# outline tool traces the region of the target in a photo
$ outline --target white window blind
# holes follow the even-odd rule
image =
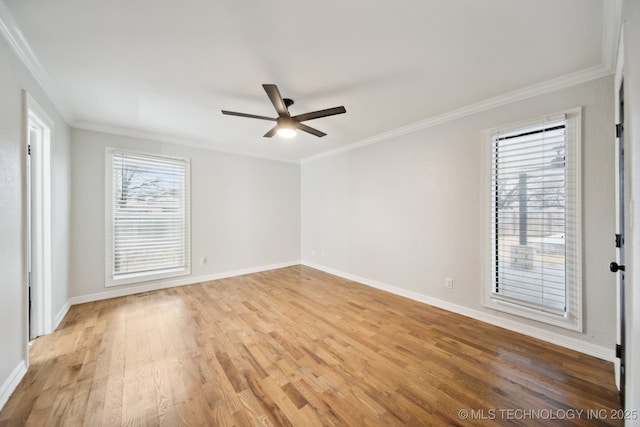
[[[189,207],[190,203],[189,178],[189,159],[172,158],[113,150],[110,150],[110,189],[107,193],[108,212],[107,221],[110,246],[109,250],[107,283],[118,284],[188,274],[190,267]]]
[[[579,225],[580,221],[577,161],[575,139],[569,130],[567,119],[563,118],[505,132],[494,133],[491,138],[491,219],[490,223],[491,249],[491,299],[534,312],[563,317],[579,310],[579,268],[580,250]]]

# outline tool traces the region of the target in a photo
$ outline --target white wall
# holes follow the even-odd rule
[[[71,196],[71,145],[70,138],[71,128],[56,114],[57,119],[53,137],[53,148],[51,153],[52,173],[51,193],[52,197],[52,261],[53,289],[52,296],[53,300],[52,311],[54,318],[52,324],[55,328],[62,319],[60,316],[66,312],[69,297],[70,269],[71,260],[70,255]]]
[[[304,163],[302,169],[302,262],[399,289],[402,293],[442,302],[444,306],[461,307],[463,312],[494,316],[498,324],[509,322],[553,332],[594,349],[592,353],[612,355],[615,344],[615,276],[608,272],[608,263],[616,256],[613,243],[614,224],[613,88],[613,77],[608,77],[493,109],[350,151],[310,160]],[[481,256],[482,204],[483,130],[534,118],[583,105],[583,156],[584,334],[537,323],[484,308]],[[454,290],[446,289],[444,283],[447,276],[454,278]]]
[[[628,206],[633,205],[633,210],[627,209],[626,225],[628,226],[626,248],[628,249],[626,263],[627,302],[626,306],[627,322],[627,334],[626,338],[627,348],[626,358],[627,364],[627,403],[626,408],[632,410],[640,410],[640,3],[636,0],[625,0],[623,18],[625,22],[624,58],[625,112],[625,136],[626,140],[625,155],[628,189]],[[628,420],[626,425],[640,426],[640,420]]]
[[[300,165],[230,154],[92,131],[72,129],[72,245],[71,294],[73,302],[97,299],[133,289],[139,289],[140,284],[105,288],[105,226],[105,147],[118,147],[152,153],[176,155],[191,158],[192,190],[192,275],[179,282],[203,280],[215,275],[281,264],[298,263],[300,251]],[[151,286],[178,282],[174,281],[144,283]],[[202,256],[207,258],[207,264],[201,265]]]
[[[52,310],[54,314],[62,310],[68,298],[69,247],[68,243],[70,178],[69,160],[70,156],[69,128],[55,108],[7,43],[0,36],[0,279],[0,406],[11,391],[15,381],[19,378],[26,363],[27,333],[27,297],[24,236],[25,230],[25,182],[26,151],[23,140],[24,116],[23,89],[27,90],[31,95],[46,111],[55,124],[51,150],[52,156],[52,239],[53,245]]]

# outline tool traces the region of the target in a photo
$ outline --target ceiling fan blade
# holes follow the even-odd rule
[[[299,122],[315,119],[328,116],[346,113],[346,109],[342,106],[321,110],[316,111],[298,115],[293,117],[293,118]]]
[[[327,134],[316,129],[301,123],[296,123],[295,127],[300,130],[314,135],[318,137],[322,137],[326,135]]]
[[[224,110],[222,110],[222,114],[236,116],[250,118],[259,119],[264,120],[275,121],[278,119],[269,117],[257,115],[243,113]]]
[[[263,137],[267,137],[270,138],[274,136],[277,132],[278,128],[278,126],[276,126],[271,129],[265,134],[264,133]]]
[[[280,117],[290,117],[290,114],[276,85],[272,84],[263,84],[263,87],[274,107]]]

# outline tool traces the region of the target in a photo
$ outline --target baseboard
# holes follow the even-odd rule
[[[615,352],[611,349],[566,336],[557,333],[527,325],[508,318],[497,316],[487,312],[470,308],[415,292],[365,278],[324,266],[301,260],[301,264],[340,277],[360,283],[423,303],[468,317],[477,320],[513,331],[576,351],[611,362],[615,362]]]
[[[177,279],[169,279],[121,289],[115,289],[111,288],[103,292],[71,297],[67,303],[69,306],[74,305],[130,295],[173,287],[190,285],[199,283],[244,275],[293,266],[302,263],[298,260],[281,263],[261,266],[201,276],[190,276]]]
[[[17,387],[27,371],[27,364],[23,359],[13,370],[8,377],[0,387],[0,410],[2,410],[4,406],[10,397]]]
[[[55,317],[54,320],[53,330],[55,331],[65,317],[71,306],[71,304],[69,300],[68,300],[58,312]]]

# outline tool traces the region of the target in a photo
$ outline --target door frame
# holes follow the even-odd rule
[[[32,338],[52,332],[53,324],[52,277],[53,273],[52,254],[52,203],[51,144],[53,139],[54,123],[45,111],[27,91],[23,91],[24,99],[24,115],[23,123],[24,153],[26,160],[25,174],[32,172],[30,176],[25,176],[25,216],[31,215],[25,219],[25,227],[31,226],[34,211],[39,231],[37,237],[30,242],[25,242],[25,249],[26,307],[27,343]],[[39,270],[37,276],[31,285],[33,293],[33,309],[30,310],[29,286],[29,261],[35,261]],[[33,129],[41,135],[34,141],[30,141],[30,134]],[[30,229],[25,234],[25,239],[32,234]],[[31,155],[29,155],[29,146],[32,142]],[[38,183],[33,183],[31,177],[37,179]],[[31,326],[28,318],[31,310]]]
[[[614,85],[614,125],[618,123],[621,115],[620,106],[621,102],[620,93],[624,80],[624,22],[620,29]],[[622,225],[620,219],[624,213],[620,213],[620,182],[619,184],[620,159],[619,152],[621,139],[616,137],[614,149],[615,169],[614,189],[615,199],[615,234],[622,234]],[[621,274],[616,274],[616,344],[620,346],[623,342],[622,334],[624,330],[621,320],[621,314],[623,311],[621,304],[621,299],[622,287]],[[623,393],[620,375],[621,367],[621,359],[617,357],[614,359],[615,379],[616,386]],[[616,260],[619,264],[621,260],[621,249],[616,246]]]

